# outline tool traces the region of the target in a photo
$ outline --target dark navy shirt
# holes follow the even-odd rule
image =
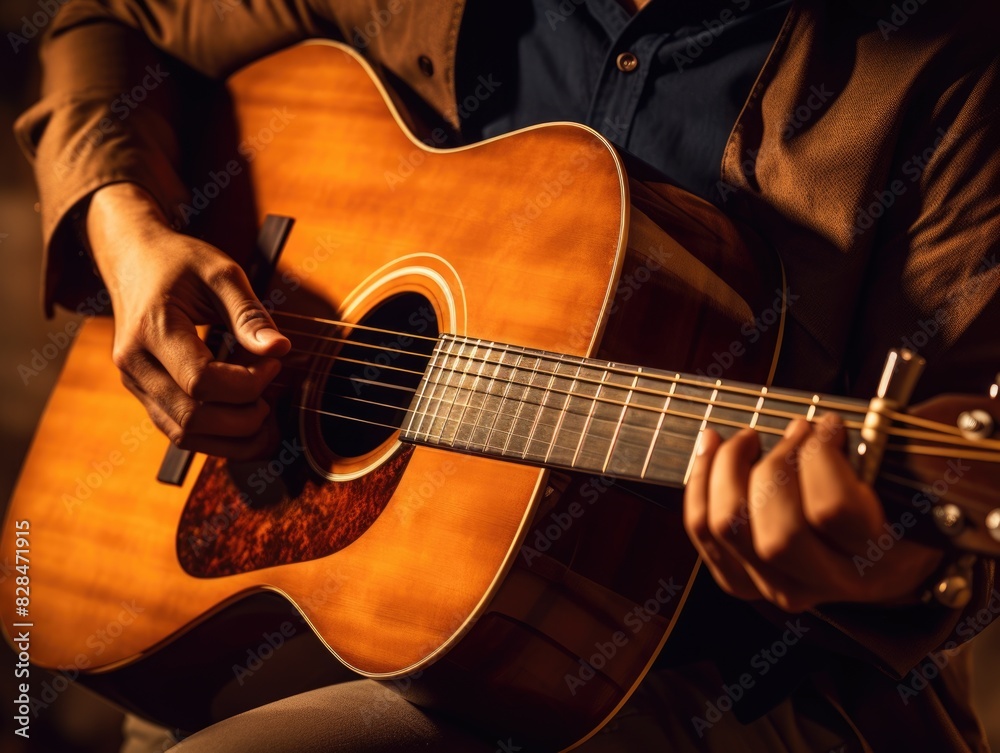
[[[474,141],[538,123],[563,119],[587,124],[682,187],[715,203],[721,203],[718,186],[723,151],[731,130],[785,18],[791,0],[653,0],[634,16],[613,0],[470,0],[460,35],[456,82],[464,140]]]

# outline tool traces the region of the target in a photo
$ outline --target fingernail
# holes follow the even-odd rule
[[[697,440],[696,452],[696,456],[699,457],[705,454],[706,450],[705,435],[704,431],[699,433]]]
[[[803,419],[798,418],[791,421],[786,428],[783,435],[785,438],[789,438],[801,435],[806,430],[808,430],[809,426],[808,422]]]
[[[835,412],[825,412],[822,417],[822,421],[830,427],[834,428],[842,425],[842,420],[839,414]]]
[[[282,336],[275,329],[267,328],[262,328],[256,332],[255,338],[261,345],[269,345]]]

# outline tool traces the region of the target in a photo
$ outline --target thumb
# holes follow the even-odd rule
[[[243,348],[257,356],[278,357],[285,355],[291,348],[291,342],[278,331],[270,315],[254,293],[244,272],[236,263],[230,263],[223,274],[218,274],[212,277],[215,284],[214,294],[222,305],[224,315],[228,319],[232,333]]]

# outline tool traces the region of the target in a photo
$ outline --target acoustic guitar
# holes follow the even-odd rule
[[[248,66],[227,81],[229,120],[213,120],[203,130],[223,137],[200,157],[191,203],[180,208],[191,230],[237,256],[260,283],[261,298],[293,345],[271,397],[285,436],[273,458],[238,463],[172,449],[121,383],[111,361],[112,321],[96,317],[82,325],[34,438],[4,525],[0,558],[13,572],[0,583],[0,610],[6,637],[35,664],[96,687],[127,707],[174,727],[206,723],[200,712],[171,710],[167,701],[201,701],[212,651],[185,653],[138,682],[131,674],[263,591],[286,599],[329,657],[424,706],[529,749],[567,750],[591,735],[622,706],[662,650],[689,594],[699,562],[682,529],[680,495],[700,430],[754,427],[769,449],[791,419],[834,409],[846,420],[852,460],[889,506],[958,548],[995,555],[1000,521],[995,493],[1000,465],[997,395],[944,396],[907,411],[921,359],[906,351],[891,353],[879,394],[867,401],[772,386],[785,320],[785,291],[779,259],[707,203],[669,185],[630,178],[620,155],[594,130],[572,123],[545,124],[462,148],[446,149],[403,110],[363,59],[343,45],[324,42],[296,46]],[[244,611],[214,635],[219,644],[277,634]],[[287,650],[276,641],[227,673],[233,681]],[[934,484],[948,473],[960,476],[942,492]],[[106,680],[119,676],[130,690],[114,692]],[[230,354],[226,338],[214,335],[221,358]]]

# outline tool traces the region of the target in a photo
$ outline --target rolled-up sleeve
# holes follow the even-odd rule
[[[41,100],[22,115],[14,126],[17,139],[34,167],[40,197],[44,250],[43,298],[47,315],[55,303],[74,309],[100,286],[75,226],[74,214],[98,188],[118,181],[140,184],[157,200],[166,215],[173,220],[173,209],[187,200],[188,191],[179,173],[180,144],[175,125],[184,106],[184,83],[195,77],[220,80],[254,59],[307,38],[342,36],[329,13],[302,2],[274,3],[263,0],[181,0],[70,0],[56,16],[41,45],[43,78]]]

